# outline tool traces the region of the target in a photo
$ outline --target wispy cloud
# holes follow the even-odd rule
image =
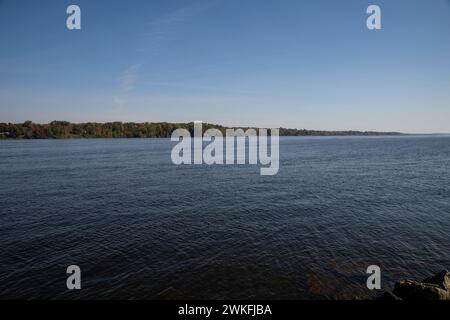
[[[127,93],[133,90],[135,86],[136,82],[138,78],[138,73],[142,66],[142,63],[136,63],[130,66],[121,73],[118,78],[120,84],[120,88],[122,93]]]
[[[137,51],[144,54],[147,59],[151,56],[160,53],[165,44],[181,27],[185,23],[196,15],[216,4],[219,0],[209,0],[207,1],[198,1],[192,4],[185,6],[163,15],[156,19],[146,23],[143,30],[147,30],[143,34]],[[133,91],[138,81],[139,75],[144,63],[140,62],[131,65],[121,72],[118,78],[119,86],[120,90],[119,94],[113,97],[114,104],[123,106],[127,99],[123,96]]]
[[[144,51],[152,53],[157,53],[162,48],[164,43],[179,30],[183,23],[186,23],[198,14],[206,10],[216,4],[219,0],[211,0],[207,1],[199,1],[168,13],[152,21],[148,22],[145,29],[149,30],[143,35],[142,46],[138,51]]]
[[[143,63],[136,63],[126,68],[126,69],[121,72],[117,79],[119,84],[119,92],[112,97],[113,102],[116,107],[123,108],[126,102],[126,95],[133,91],[135,87],[136,83],[138,79],[138,72],[142,67]]]

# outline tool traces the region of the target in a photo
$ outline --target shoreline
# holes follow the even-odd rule
[[[54,121],[47,124],[36,124],[31,121],[27,121],[23,123],[0,123],[0,139],[69,139],[76,138],[80,139],[91,138],[105,138],[109,139],[124,138],[170,138],[173,132],[178,129],[187,129],[193,136],[194,128],[194,123],[177,123],[157,122],[153,123],[147,122],[142,123],[126,122],[115,122],[97,123],[93,122],[83,123],[72,123],[64,121]],[[290,136],[294,137],[299,136],[306,137],[317,136],[321,137],[334,136],[399,136],[407,134],[399,132],[389,132],[346,130],[330,131],[302,129],[290,129],[281,127],[279,130],[280,137]],[[208,123],[203,123],[203,133],[209,129],[217,129],[225,135],[227,129],[233,129],[240,128],[244,130],[253,129],[259,129],[254,127],[230,127]]]

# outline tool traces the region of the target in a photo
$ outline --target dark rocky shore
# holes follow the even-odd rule
[[[431,277],[429,277],[420,282],[411,280],[402,280],[396,283],[392,292],[386,292],[381,295],[379,299],[387,301],[390,300],[450,300],[450,272],[444,270]]]

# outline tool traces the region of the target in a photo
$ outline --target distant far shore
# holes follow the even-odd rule
[[[194,123],[169,123],[163,122],[151,123],[147,122],[143,123],[124,122],[93,123],[72,123],[64,121],[56,121],[46,124],[36,124],[31,121],[27,121],[19,124],[7,123],[0,123],[0,139],[63,139],[86,138],[169,138],[174,130],[183,128],[189,130],[192,134],[194,131]],[[394,135],[404,135],[403,133],[397,132],[354,131],[350,130],[346,131],[325,131],[301,129],[294,129],[280,128],[280,136],[371,136]],[[225,130],[229,128],[224,126],[211,124],[203,124],[203,130],[208,130],[213,128],[218,129],[225,134]],[[249,129],[240,127],[245,130]]]

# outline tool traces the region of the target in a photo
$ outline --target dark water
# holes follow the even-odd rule
[[[382,286],[387,289],[396,280],[403,277],[420,279],[444,268],[450,268],[450,137],[307,138],[281,138],[281,171],[274,177],[260,177],[258,166],[173,166],[170,160],[171,141],[166,140],[83,140],[39,141],[0,141],[0,298],[143,298],[148,299],[213,298],[324,299],[368,297],[374,294],[365,287],[367,265],[376,264],[382,268]],[[82,290],[70,293],[66,288],[66,267],[74,263],[82,268]]]

